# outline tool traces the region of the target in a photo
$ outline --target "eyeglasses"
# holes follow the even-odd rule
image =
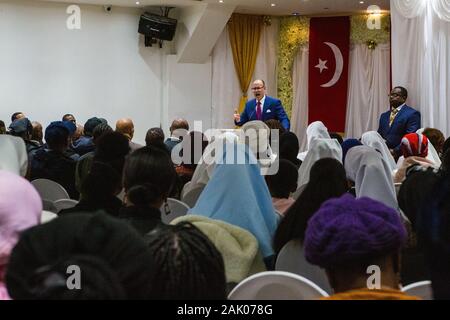
[[[389,96],[387,97],[402,97],[402,94],[398,93],[391,93],[387,95]]]
[[[254,88],[250,88],[255,91],[256,90],[260,90],[264,88],[265,87],[252,87]]]

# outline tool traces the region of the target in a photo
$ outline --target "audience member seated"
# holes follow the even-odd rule
[[[304,190],[299,197],[287,211],[280,223],[276,231],[274,238],[274,249],[277,255],[286,243],[292,240],[298,240],[302,243],[304,242],[305,232],[308,221],[324,202],[332,198],[339,197],[348,191],[348,185],[344,168],[338,160],[329,158],[325,158],[317,161],[311,168],[309,182]]]
[[[450,229],[450,207],[448,199],[450,198],[450,176],[445,172],[439,179],[425,201],[426,205],[421,208],[419,216],[417,218],[418,240],[420,247],[424,248],[426,264],[430,273],[430,279],[432,284],[433,296],[435,300],[450,300],[450,243],[449,239]]]
[[[40,146],[44,145],[43,138],[43,130],[42,126],[39,122],[35,121],[33,121],[32,124],[32,129],[31,140],[35,142]]]
[[[83,135],[76,141],[72,143],[72,148],[75,152],[81,156],[85,154],[95,150],[95,145],[93,142],[93,132],[96,126],[105,122],[96,117],[94,117],[87,120],[84,126]]]
[[[25,230],[39,223],[41,218],[42,208],[42,202],[40,196],[31,184],[23,178],[13,173],[4,170],[0,170],[0,267],[0,300],[8,300],[9,298],[5,285],[5,274],[8,264],[11,252],[19,239],[19,235]]]
[[[79,203],[73,208],[63,210],[58,214],[61,216],[67,214],[81,212],[94,212],[102,210],[111,215],[117,217],[122,206],[122,202],[117,197],[122,188],[121,181],[121,175],[116,170],[106,163],[98,162],[93,162],[91,167],[81,186]]]
[[[158,299],[167,300],[226,300],[226,283],[224,262],[221,254],[207,236],[191,223],[182,222],[176,225],[163,225],[146,235],[145,239],[148,244],[150,252],[154,258],[156,266],[155,270],[156,276],[151,285],[153,291],[158,292]]]
[[[78,193],[75,187],[75,168],[76,162],[65,154],[66,149],[68,148],[69,136],[69,130],[67,127],[65,122],[59,121],[54,121],[45,129],[45,139],[47,143],[47,148],[42,148],[36,152],[31,162],[31,180],[42,178],[48,179],[56,182],[62,185],[66,190],[72,199],[78,199]]]
[[[364,197],[368,197],[381,202],[390,207],[398,211],[398,204],[394,184],[390,170],[381,153],[370,147],[366,146],[357,146],[350,149],[347,154],[345,162],[345,169],[348,180],[355,184],[356,197],[359,198]]]
[[[392,154],[385,141],[377,131],[368,131],[363,134],[361,138],[361,142],[365,145],[371,147],[375,149],[382,154],[383,158],[388,165],[391,172],[394,172],[397,168],[395,160]]]
[[[88,173],[92,163],[98,143],[98,141],[102,135],[107,134],[105,133],[113,132],[113,129],[109,125],[105,123],[101,123],[95,127],[93,133],[93,137],[92,141],[95,147],[94,150],[85,154],[78,159],[76,167],[76,175],[75,177],[77,190],[81,191],[81,185],[84,178]]]
[[[316,139],[331,139],[327,129],[324,124],[320,121],[315,121],[308,126],[306,131],[307,141],[307,150],[298,154],[298,156],[297,156],[299,160],[304,161],[309,150],[311,145],[312,141]]]
[[[226,277],[228,291],[231,291],[239,282],[252,275],[266,270],[261,253],[259,249],[258,240],[248,231],[234,225],[220,221],[196,215],[186,215],[174,219],[170,224],[177,224],[183,222],[190,222],[203,232],[216,247],[221,254],[224,260]]]
[[[23,118],[16,120],[10,125],[9,129],[9,133],[14,136],[20,137],[24,140],[29,158],[31,159],[36,152],[41,146],[36,142],[31,140],[31,137],[33,129],[32,125],[28,118]]]
[[[73,122],[76,126],[76,123],[77,125],[76,120],[73,114],[66,114],[62,117],[62,121],[68,121]]]
[[[349,138],[351,139],[347,139],[341,144],[342,148],[342,162],[345,166],[345,162],[346,156],[349,150],[354,147],[358,146],[362,146],[363,144],[357,139]]]
[[[189,129],[189,125],[187,121],[183,119],[177,119],[172,122],[170,129],[170,136],[165,142],[166,145],[170,153],[175,146],[176,145],[182,141],[182,137],[183,137],[188,134]]]
[[[166,201],[175,183],[176,177],[176,173],[172,162],[166,152],[158,148],[149,146],[141,148],[133,152],[127,157],[123,173],[123,181],[125,193],[125,205],[120,212],[119,217],[124,220],[138,230],[141,235],[146,234],[162,223],[160,209]],[[166,202],[165,209],[169,209]]]
[[[294,164],[289,161],[284,159],[279,159],[279,165],[278,172],[273,175],[269,175],[265,176],[265,179],[272,197],[272,201],[275,209],[278,213],[284,216],[286,210],[296,201],[290,197],[290,194],[296,191],[297,187],[298,171]]]
[[[440,157],[442,155],[445,138],[443,134],[440,130],[433,128],[425,128],[422,134],[428,138],[429,142],[433,145],[437,152]]]
[[[131,228],[122,222],[103,214],[90,215],[86,214],[74,214],[55,219],[47,223],[32,228],[22,233],[21,238],[11,254],[6,276],[7,289],[12,299],[17,300],[60,300],[153,299],[158,298],[158,292],[154,291],[153,282],[156,276],[155,271],[155,262],[142,237]],[[70,265],[79,266],[69,273],[67,271]],[[81,281],[72,278],[77,272],[81,277]],[[81,290],[74,290],[77,286],[81,286]],[[67,283],[73,284],[73,288],[68,287]]]
[[[211,178],[199,198],[194,208],[190,209],[188,213],[223,221],[242,228],[253,234],[258,240],[261,251],[269,270],[273,268],[274,253],[271,244],[273,235],[276,229],[278,221],[267,185],[261,175],[260,168],[254,155],[245,144],[229,143],[223,147],[223,154],[216,154],[217,159],[221,160],[216,165]],[[227,158],[227,152],[233,152],[236,158],[241,159],[244,164],[236,164],[234,159]]]
[[[335,294],[325,299],[330,300],[419,300],[400,291],[399,275],[400,269],[400,250],[406,239],[406,231],[396,210],[370,198],[355,199],[352,195],[347,194],[338,199],[332,199],[325,202],[309,221],[306,231],[304,244],[305,256],[308,261],[325,269],[330,283],[334,290]]]
[[[7,130],[6,132],[6,127],[4,121],[0,120],[0,134],[6,134]]]
[[[165,138],[164,133],[162,129],[158,127],[155,127],[148,130],[145,138],[146,146],[153,145],[156,143],[158,144],[163,143]]]
[[[118,132],[124,135],[129,140],[129,144],[131,152],[132,152],[142,147],[143,146],[132,141],[134,134],[134,125],[132,120],[128,118],[123,118],[125,119],[119,119],[116,124],[116,132]]]
[[[22,112],[16,112],[12,114],[11,119],[11,123],[15,121],[16,120],[23,118],[25,118],[25,114]]]
[[[292,132],[286,132],[280,135],[279,146],[279,153],[280,159],[285,159],[290,161],[299,169],[302,163],[297,157],[299,152],[299,142],[297,136]]]
[[[431,279],[426,268],[423,249],[417,245],[417,220],[420,219],[419,215],[422,209],[430,208],[427,201],[434,187],[438,180],[438,176],[431,168],[426,169],[418,165],[408,168],[407,175],[398,193],[398,198],[399,206],[409,221],[408,229],[409,239],[407,246],[402,250],[401,281],[404,286],[416,282]]]
[[[77,124],[76,126],[76,130],[72,137],[70,144],[70,148],[73,149],[74,144],[80,137],[84,135],[84,126]]]

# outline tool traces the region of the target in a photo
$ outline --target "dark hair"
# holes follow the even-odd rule
[[[206,136],[202,132],[191,131],[188,136],[183,139],[182,144],[182,149],[180,154],[183,158],[184,154],[184,150],[187,150],[187,152],[190,152],[189,163],[184,163],[183,161],[183,166],[195,170],[202,156],[204,151],[208,145],[208,141]]]
[[[165,137],[164,133],[162,129],[158,127],[154,127],[156,128],[152,128],[147,131],[145,141],[147,146],[152,145],[156,142],[157,143],[162,142],[160,143],[164,143],[164,139]]]
[[[439,178],[430,192],[426,201],[427,205],[422,207],[417,218],[418,240],[419,245],[424,248],[426,262],[430,273],[434,299],[450,299],[450,279],[448,271],[450,268],[450,203],[448,200],[450,196],[450,176],[447,172]]]
[[[170,158],[166,152],[158,148],[150,146],[146,146],[137,150],[130,154],[126,160],[125,166],[123,172],[123,185],[130,201],[137,206],[147,206],[152,204],[156,201],[167,198],[171,191],[175,183],[176,177],[176,172]]]
[[[417,216],[424,206],[429,195],[438,179],[438,176],[431,170],[424,169],[417,171],[410,170],[406,178],[403,182],[397,195],[399,206],[410,222],[413,230],[416,231],[416,222]],[[415,168],[423,168],[418,166]]]
[[[405,87],[398,86],[393,89],[399,89],[403,98],[406,99],[407,99],[408,95],[408,93],[407,89],[403,88]]]
[[[221,254],[216,248],[214,244],[196,227],[188,222],[182,222],[176,225],[172,225],[162,226],[146,236],[146,240],[157,265],[156,269],[157,276],[151,285],[155,291],[159,293],[158,299],[193,300],[205,300],[226,299],[226,282],[224,262]]]
[[[62,121],[68,121],[68,119],[69,117],[76,118],[72,115],[74,114],[66,114],[62,117]]]
[[[297,158],[299,151],[299,142],[297,136],[292,132],[286,132],[280,135],[280,137],[279,151],[280,155],[280,159],[285,159],[290,161],[299,168],[301,163]]]
[[[93,138],[94,142],[98,142],[97,141],[103,134],[111,132],[115,132],[114,131],[107,123],[101,123],[95,127],[93,131]]]
[[[29,289],[33,299],[40,300],[108,300],[125,299],[126,297],[124,290],[117,275],[105,261],[94,256],[86,255],[75,255],[62,260],[50,265],[46,265],[38,269],[29,280]],[[78,267],[82,276],[80,283],[81,289],[68,290],[67,285],[67,270],[72,266]]]
[[[80,298],[113,298],[120,297],[120,292],[122,287],[127,299],[147,299],[156,297],[152,287],[152,281],[155,276],[154,271],[154,260],[141,236],[131,227],[119,220],[108,216],[103,213],[90,214],[84,213],[75,213],[57,218],[47,223],[30,228],[22,233],[19,241],[11,253],[5,278],[8,292],[13,300],[24,299],[36,299],[40,296],[55,298],[73,297]],[[80,268],[88,267],[87,271],[81,268],[81,289],[79,294],[67,292],[60,294],[61,268],[72,262],[81,262]],[[70,275],[64,270],[64,279],[69,280]],[[78,255],[87,256],[87,259]]]
[[[5,134],[6,132],[6,126],[4,122],[5,121],[0,120],[0,134]]]
[[[348,189],[346,175],[344,167],[339,161],[329,158],[325,158],[317,161],[311,168],[309,182],[304,190],[299,197],[287,211],[284,217],[281,221],[276,231],[274,238],[274,249],[277,254],[287,242],[294,239],[298,239],[303,242],[308,221],[324,202],[332,198],[339,197],[345,193]]]
[[[92,163],[91,167],[88,174],[83,180],[81,187],[81,191],[82,199],[91,202],[103,202],[107,201],[121,189],[121,174],[111,166],[109,164],[96,161]]]
[[[330,138],[333,139],[339,140],[338,141],[341,146],[342,145],[344,141],[342,136],[338,133],[334,132],[329,132]]]
[[[266,175],[265,179],[272,197],[281,198],[289,198],[290,193],[296,191],[297,187],[298,173],[298,169],[293,163],[288,160],[284,159],[279,159],[279,165],[278,172],[274,175]]]
[[[23,112],[14,112],[11,117],[11,122],[15,122],[13,121],[17,120],[17,116],[20,114],[23,114]]]
[[[100,136],[96,143],[96,148],[94,157],[94,161],[98,161],[110,164],[118,173],[122,174],[123,168],[125,162],[125,158],[130,151],[129,142],[127,138],[123,135],[117,132],[111,131],[113,132],[107,132]]]
[[[45,138],[46,142],[49,148],[57,150],[62,148],[66,148],[68,145],[69,131],[66,129],[59,127],[54,127],[56,128],[51,128],[51,134],[47,134],[48,131],[46,129]]]
[[[443,145],[442,151],[442,155],[443,154],[448,150],[450,149],[450,137],[446,139]]]
[[[444,144],[445,140],[445,138],[443,134],[440,130],[433,128],[425,128],[422,134],[426,136],[429,140],[438,153],[442,153],[442,148]]]

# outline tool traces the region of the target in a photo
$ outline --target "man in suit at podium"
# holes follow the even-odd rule
[[[421,128],[421,117],[420,112],[410,107],[405,103],[408,95],[407,90],[402,87],[395,87],[389,95],[390,105],[390,110],[382,114],[380,118],[378,132],[385,140],[387,145],[396,159],[400,156],[400,144],[403,137],[406,134],[415,132]]]
[[[266,88],[264,80],[257,80],[253,82],[251,89],[256,99],[248,101],[242,114],[239,114],[237,110],[235,110],[234,121],[236,125],[241,126],[247,122],[256,120],[265,121],[272,119],[277,119],[288,132],[290,128],[290,122],[280,100],[272,97],[266,96]]]

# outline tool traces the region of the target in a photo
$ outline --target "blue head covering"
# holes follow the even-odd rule
[[[217,165],[210,180],[201,194],[195,206],[188,213],[223,221],[240,227],[252,233],[257,238],[263,256],[267,257],[274,254],[271,243],[275,231],[277,227],[277,219],[268,188],[260,172],[260,168],[254,155],[249,151],[248,147],[242,144],[226,144],[223,153],[217,153],[222,159]],[[232,158],[245,159],[245,164],[233,164]],[[231,156],[234,150],[234,157]]]
[[[345,140],[342,145],[343,155],[343,161],[341,162],[345,163],[345,160],[347,152],[352,148],[356,146],[361,146],[362,144],[359,140],[351,138]]]

